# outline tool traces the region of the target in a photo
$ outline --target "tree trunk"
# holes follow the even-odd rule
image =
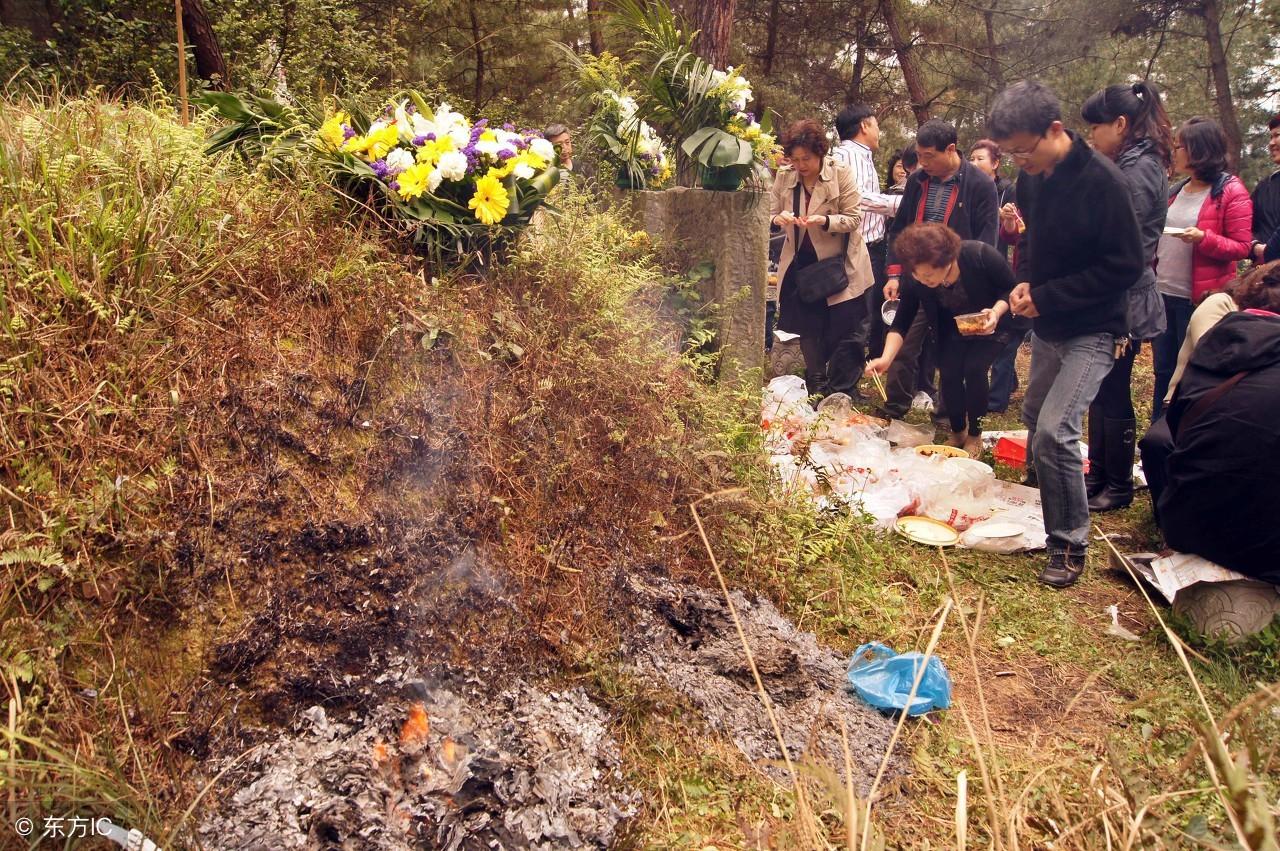
[[[59,17],[57,5],[53,0],[0,0],[0,25],[28,30],[35,42],[43,42],[54,38],[54,25]]]
[[[1203,0],[1199,12],[1205,24],[1211,74],[1214,88],[1214,98],[1220,123],[1228,141],[1228,156],[1233,172],[1238,165],[1243,140],[1235,106],[1232,99],[1228,64],[1221,29],[1221,8],[1218,0]]]
[[[214,89],[227,90],[230,85],[228,70],[210,19],[201,0],[182,0],[182,18],[185,35],[193,50],[197,75],[204,80],[209,81]]]
[[[1002,68],[998,58],[998,48],[995,37],[994,28],[994,19],[995,6],[994,1],[992,7],[983,13],[988,61],[988,73],[993,89],[997,93],[1005,88]]]
[[[780,0],[771,0],[767,28],[767,37],[765,49],[762,59],[763,72],[766,78],[772,76],[773,68],[776,57],[778,31],[780,20]]]
[[[587,0],[587,21],[591,54],[598,57],[604,52],[604,40],[601,19],[603,13],[602,0]]]
[[[468,4],[475,62],[475,72],[473,96],[473,107],[479,109],[483,103],[482,98],[485,69],[485,59],[481,33],[476,7],[475,0]]]
[[[863,102],[862,79],[865,71],[866,57],[866,47],[865,42],[867,31],[867,23],[865,18],[858,22],[857,26],[855,44],[855,56],[849,84],[846,90],[844,101],[846,106],[857,104]]]
[[[700,56],[717,68],[722,69],[726,68],[729,62],[732,27],[737,0],[699,0],[695,4],[695,28],[699,31],[694,48]]]
[[[922,77],[912,52],[914,47],[904,33],[898,11],[895,7],[896,0],[882,0],[881,9],[892,44],[910,97],[912,110],[919,125],[931,119],[929,107],[929,99],[926,93]]]

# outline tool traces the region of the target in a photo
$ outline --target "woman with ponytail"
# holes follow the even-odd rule
[[[1144,81],[1129,85],[1112,85],[1097,92],[1084,102],[1080,115],[1091,127],[1090,142],[1096,151],[1114,161],[1128,181],[1132,203],[1141,233],[1144,261],[1142,276],[1128,291],[1128,338],[1088,412],[1089,470],[1085,478],[1090,511],[1107,511],[1128,506],[1133,500],[1133,469],[1136,435],[1136,419],[1131,390],[1132,366],[1142,342],[1156,339],[1166,328],[1165,307],[1156,286],[1154,262],[1168,210],[1168,174],[1173,146],[1171,126],[1159,94],[1153,85]]]

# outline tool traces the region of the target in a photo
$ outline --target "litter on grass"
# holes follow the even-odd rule
[[[818,510],[847,507],[867,513],[881,529],[892,529],[899,516],[923,516],[946,523],[961,533],[960,547],[1005,553],[1042,549],[1046,543],[1038,490],[998,480],[989,466],[970,459],[918,454],[912,447],[931,442],[932,434],[896,421],[890,422],[855,411],[847,394],[832,394],[815,409],[809,403],[804,380],[787,374],[773,379],[765,389],[761,423],[767,451],[784,490],[808,495]],[[992,534],[987,522],[994,522],[1002,534]],[[1006,534],[1011,526],[1018,527],[1016,534]]]

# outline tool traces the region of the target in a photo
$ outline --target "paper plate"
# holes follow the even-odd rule
[[[978,524],[969,529],[969,533],[976,537],[988,539],[994,539],[1014,537],[1024,533],[1025,529],[1018,524],[1008,521],[995,521]]]
[[[917,446],[915,450],[918,455],[925,456],[941,455],[950,458],[969,458],[968,454],[961,448],[944,445],[934,444],[926,444],[928,445]]]
[[[994,470],[990,465],[975,459],[966,456],[960,457],[948,457],[948,463],[962,466],[980,472],[984,475],[994,477]]]
[[[931,546],[952,546],[959,542],[960,536],[958,532],[948,524],[931,518],[920,516],[904,516],[897,519],[894,525],[897,532],[912,541]]]

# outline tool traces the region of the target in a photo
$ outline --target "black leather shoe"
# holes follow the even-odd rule
[[[1085,553],[1050,552],[1047,563],[1038,576],[1038,580],[1042,583],[1058,589],[1065,589],[1075,584],[1083,573],[1085,568]]]

